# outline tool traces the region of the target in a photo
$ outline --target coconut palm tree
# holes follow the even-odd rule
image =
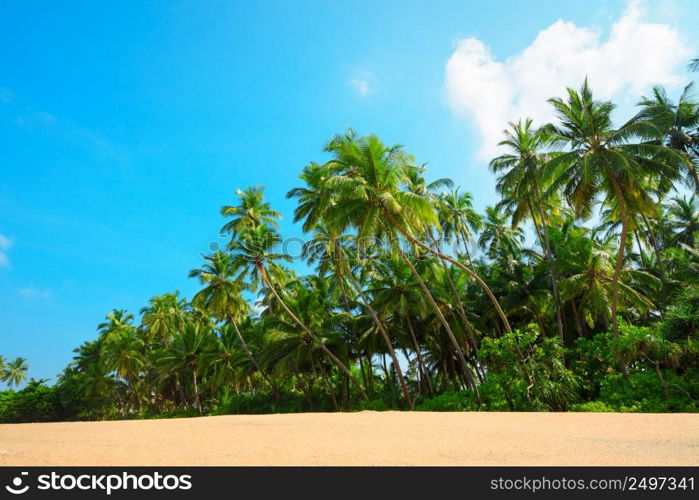
[[[699,232],[699,198],[694,194],[688,198],[686,196],[673,198],[670,203],[666,206],[666,210],[669,216],[669,221],[668,228],[673,232],[670,242],[671,245],[684,245],[690,248],[696,248],[696,239]]]
[[[226,321],[233,329],[244,351],[258,372],[267,382],[276,394],[280,394],[277,386],[261,367],[240,331],[239,324],[250,312],[249,304],[243,297],[242,293],[250,287],[236,276],[239,270],[236,266],[232,255],[219,250],[212,255],[204,257],[206,263],[200,268],[192,270],[189,274],[189,278],[198,278],[200,283],[205,286],[193,298],[192,303],[207,311],[219,321]]]
[[[531,118],[524,121],[510,123],[509,128],[504,131],[505,139],[498,144],[508,148],[508,153],[499,156],[491,161],[490,166],[493,172],[501,174],[498,180],[497,189],[504,198],[501,204],[508,205],[508,210],[512,215],[512,225],[517,226],[520,221],[526,218],[531,219],[550,268],[552,290],[556,309],[556,315],[559,338],[562,346],[564,341],[562,313],[554,258],[549,238],[549,220],[545,208],[548,204],[542,195],[545,185],[550,184],[544,174],[544,165],[551,157],[552,153],[543,152],[547,139],[543,131],[533,129]]]
[[[362,305],[369,313],[376,327],[381,334],[393,363],[399,383],[409,409],[413,407],[413,401],[401,367],[394,349],[392,340],[382,321],[365,294],[362,286],[355,275],[349,264],[350,259],[347,247],[342,245],[343,242],[347,243],[347,239],[336,235],[323,226],[317,226],[314,239],[308,241],[304,246],[304,255],[310,255],[311,249],[315,252],[312,256],[313,260],[319,260],[322,264],[330,265],[337,282],[342,283],[347,280],[355,293],[360,297]]]
[[[237,189],[236,192],[239,198],[239,204],[234,206],[223,206],[220,211],[221,215],[232,219],[223,226],[221,230],[221,234],[229,234],[233,237],[244,229],[254,228],[260,225],[266,225],[274,228],[278,228],[278,220],[282,218],[279,212],[272,210],[270,204],[264,201],[264,187],[258,186],[245,188],[245,190]]]
[[[410,179],[409,175],[415,173],[414,158],[403,151],[399,144],[388,148],[374,134],[358,139],[351,130],[347,134],[334,136],[325,149],[332,154],[334,158],[326,165],[333,174],[326,182],[326,186],[333,191],[333,203],[327,207],[326,219],[331,227],[342,233],[352,226],[360,238],[369,236],[387,240],[394,246],[398,244],[398,236],[402,236],[415,246],[452,263],[477,282],[490,298],[507,331],[511,330],[508,321],[497,300],[488,287],[479,276],[456,259],[437,250],[420,240],[429,228],[437,227],[439,222],[436,209],[431,200],[421,194],[402,188]]]
[[[651,99],[644,96],[638,104],[643,107],[638,117],[652,122],[660,129],[665,145],[687,155],[689,159],[683,166],[687,185],[694,187],[695,192],[699,195],[699,176],[697,172],[697,165],[699,161],[699,101],[697,101],[693,82],[685,87],[677,103],[673,103],[662,87],[654,87]]]
[[[0,381],[5,382],[9,388],[20,385],[27,377],[28,367],[26,359],[21,357],[19,357],[9,361],[3,361],[0,373]]]
[[[554,193],[560,189],[578,218],[589,218],[594,204],[598,196],[603,196],[616,210],[621,226],[615,269],[612,278],[610,302],[614,336],[619,336],[617,313],[619,298],[619,280],[623,267],[629,221],[635,214],[628,211],[629,206],[636,212],[652,213],[655,204],[644,184],[650,179],[674,180],[687,161],[681,154],[657,143],[661,131],[649,121],[636,117],[617,128],[613,126],[611,114],[615,107],[612,103],[595,100],[586,80],[579,92],[569,88],[567,99],[555,98],[548,101],[554,106],[559,122],[545,127],[553,144],[565,148],[563,152],[550,160],[547,165],[549,172],[556,172],[557,176],[547,192]],[[625,371],[623,359],[619,360]]]
[[[140,400],[137,393],[137,385],[140,373],[145,364],[144,350],[145,346],[143,339],[139,337],[135,328],[126,324],[117,329],[110,331],[102,343],[102,357],[107,368],[128,383],[133,401],[136,406],[140,408]]]
[[[439,213],[439,220],[444,236],[447,241],[454,241],[457,246],[457,255],[459,246],[463,249],[469,263],[472,265],[470,253],[468,249],[469,242],[473,241],[475,233],[481,229],[482,225],[482,217],[473,209],[473,198],[470,192],[459,192],[458,188],[442,193],[439,197],[438,211]]]
[[[186,315],[189,305],[185,299],[179,298],[179,291],[152,297],[149,301],[149,305],[141,309],[141,327],[145,335],[147,340],[157,339],[166,344],[170,342],[176,331],[181,329],[186,319]]]
[[[208,326],[197,323],[187,322],[181,330],[177,332],[170,345],[165,348],[157,359],[158,364],[165,374],[176,373],[191,376],[194,403],[200,415],[203,415],[203,407],[200,394],[200,382],[207,374],[212,364],[204,362],[210,359],[210,354],[215,351],[217,345],[216,338]]]
[[[275,231],[264,225],[260,225],[252,229],[248,228],[237,233],[238,237],[232,240],[230,246],[234,256],[233,264],[241,270],[238,278],[247,279],[256,290],[261,285],[270,291],[276,301],[289,316],[323,351],[354,383],[362,395],[366,398],[364,390],[347,367],[289,308],[277,290],[275,283],[282,274],[282,268],[276,263],[280,260],[291,261],[290,257],[285,254],[272,252],[281,242],[280,236]]]

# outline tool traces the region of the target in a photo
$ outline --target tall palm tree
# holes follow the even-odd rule
[[[344,363],[292,312],[280,295],[275,285],[276,279],[283,273],[276,261],[283,260],[290,261],[289,255],[272,252],[281,242],[280,236],[272,229],[264,225],[260,225],[252,229],[246,229],[238,233],[238,237],[232,240],[230,246],[234,256],[234,265],[240,268],[239,278],[248,279],[256,289],[260,284],[270,291],[276,301],[289,316],[323,351],[354,383],[364,398],[366,398],[365,392],[354,376]]]
[[[0,375],[0,381],[5,382],[9,388],[20,385],[27,377],[28,365],[25,358],[19,357],[9,361],[4,361]]]
[[[533,128],[531,119],[527,119],[523,122],[509,123],[509,129],[504,131],[505,139],[498,144],[507,147],[509,151],[491,161],[490,166],[493,171],[502,175],[498,178],[497,189],[505,197],[503,201],[509,204],[512,214],[512,223],[515,227],[521,220],[527,217],[531,219],[550,268],[552,290],[556,309],[557,324],[560,343],[564,345],[563,322],[560,297],[558,287],[558,281],[553,254],[549,238],[548,217],[545,211],[546,200],[542,196],[542,186],[549,182],[544,176],[544,166],[552,154],[543,152],[546,142],[545,134]]]
[[[388,148],[374,134],[358,139],[351,130],[348,134],[334,136],[325,149],[334,156],[327,165],[333,175],[326,182],[326,186],[334,192],[333,202],[328,206],[326,216],[328,223],[340,233],[353,226],[360,238],[369,236],[387,239],[394,245],[398,244],[398,235],[402,236],[412,244],[442,259],[449,261],[477,282],[490,298],[507,331],[511,331],[508,321],[497,300],[488,287],[477,274],[456,259],[437,250],[420,240],[429,227],[437,227],[439,221],[435,207],[431,200],[417,193],[402,188],[409,180],[409,175],[415,171],[414,158],[403,151],[399,144]]]
[[[694,187],[696,193],[699,194],[699,175],[696,170],[699,163],[699,103],[696,99],[693,82],[685,87],[677,103],[673,103],[667,95],[664,89],[660,87],[654,87],[652,97],[650,98],[643,97],[639,104],[642,108],[639,116],[654,123],[662,132],[664,143],[669,147],[686,154],[690,160],[683,164],[687,185]]]
[[[615,270],[612,278],[611,311],[614,336],[620,336],[617,313],[619,298],[619,280],[623,265],[629,221],[635,215],[629,212],[629,207],[638,212],[651,213],[655,207],[654,202],[644,186],[648,179],[667,180],[676,179],[681,166],[686,164],[685,158],[677,152],[658,144],[659,129],[648,121],[635,118],[614,129],[611,115],[615,106],[610,102],[596,101],[586,80],[579,92],[569,88],[567,99],[554,98],[549,101],[554,107],[560,123],[546,126],[553,143],[567,149],[547,163],[550,172],[557,172],[557,176],[548,191],[554,193],[560,188],[578,217],[589,218],[595,199],[600,195],[614,205],[621,225]],[[620,358],[620,363],[625,371],[624,361]]]
[[[311,248],[317,252],[312,259],[318,259],[322,264],[331,265],[336,281],[343,282],[347,279],[353,290],[360,297],[362,305],[369,311],[371,318],[383,339],[393,363],[404,397],[409,408],[413,407],[412,398],[390,336],[382,321],[364,292],[363,288],[354,273],[349,264],[350,259],[347,249],[342,243],[347,241],[321,225],[316,227],[315,238],[306,243],[304,253],[308,256]]]
[[[487,206],[483,221],[483,226],[478,241],[479,247],[484,250],[491,259],[497,259],[502,258],[507,259],[516,255],[524,240],[524,232],[521,227],[510,225],[507,221],[507,216],[497,207]]]
[[[107,314],[105,321],[97,325],[97,332],[102,336],[106,335],[110,332],[118,330],[124,326],[130,326],[133,324],[134,316],[124,309],[114,309],[111,313]]]
[[[277,386],[261,367],[242,334],[239,327],[239,322],[249,315],[250,309],[248,302],[243,298],[242,293],[250,288],[243,281],[236,277],[239,270],[236,266],[232,255],[222,251],[217,251],[213,255],[204,257],[206,263],[200,268],[190,271],[189,276],[193,278],[198,278],[200,283],[205,287],[193,297],[192,303],[209,312],[219,321],[226,321],[233,329],[244,351],[258,372],[267,382],[278,396],[279,391]]]
[[[459,192],[458,188],[441,194],[438,207],[439,215],[439,220],[444,236],[447,241],[454,241],[457,246],[457,255],[459,246],[463,249],[468,261],[472,266],[470,253],[468,249],[468,245],[474,238],[474,234],[482,228],[482,217],[473,209],[473,198],[470,192]]]
[[[670,219],[668,227],[673,233],[670,243],[673,245],[678,245],[683,244],[691,248],[696,248],[696,239],[699,234],[699,198],[694,194],[690,197],[676,197],[665,207]]]
[[[271,209],[270,203],[264,201],[264,187],[259,186],[245,188],[245,190],[237,189],[236,192],[239,198],[239,204],[234,206],[223,206],[220,211],[222,216],[232,218],[221,229],[221,234],[228,234],[234,236],[244,229],[254,228],[260,225],[266,225],[274,228],[278,228],[278,224],[277,220],[281,218],[281,213]]]

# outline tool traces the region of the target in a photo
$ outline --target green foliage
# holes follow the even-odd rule
[[[478,410],[480,405],[476,404],[472,394],[464,392],[446,392],[430,399],[423,400],[416,406],[415,410],[420,411],[442,412],[451,411],[474,411]]]
[[[541,337],[537,325],[529,325],[523,330],[518,330],[494,339],[484,339],[479,355],[487,362],[493,374],[497,376],[497,382],[510,409],[521,411],[565,411],[577,397],[578,385],[577,377],[562,363],[562,348],[556,339]]]

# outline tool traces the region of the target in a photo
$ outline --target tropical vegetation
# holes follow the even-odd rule
[[[263,187],[248,187],[220,211],[227,245],[205,257],[189,274],[201,287],[190,300],[174,292],[153,297],[138,315],[115,308],[97,328],[97,336],[75,349],[75,357],[52,386],[34,379],[17,391],[27,372],[22,358],[1,363],[1,378],[12,388],[0,394],[0,419],[7,421],[134,418],[233,413],[372,410],[633,411],[658,412],[699,410],[699,102],[690,83],[675,102],[660,87],[639,100],[638,113],[620,126],[613,122],[614,103],[597,100],[587,82],[550,101],[557,120],[537,128],[529,118],[509,124],[503,135],[502,154],[490,162],[501,201],[478,213],[471,194],[447,179],[428,179],[426,167],[400,145],[386,145],[375,135],[360,136],[352,130],[333,136],[323,149],[329,160],[306,165],[288,197],[298,202],[293,217],[307,235],[301,256],[307,272],[292,271],[278,223],[282,216],[265,198]]]

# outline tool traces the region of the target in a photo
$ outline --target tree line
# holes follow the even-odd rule
[[[385,145],[376,135],[358,136],[353,130],[334,136],[324,148],[330,160],[305,166],[300,175],[301,185],[287,192],[298,203],[293,215],[307,236],[302,255],[310,271],[303,276],[291,270],[277,222],[283,217],[265,200],[262,186],[237,191],[237,200],[221,209],[228,245],[203,257],[201,265],[189,273],[202,287],[189,301],[175,292],[153,297],[137,317],[125,310],[113,310],[97,328],[97,337],[82,344],[54,386],[33,379],[25,389],[1,393],[0,417],[6,421],[114,418],[293,411],[336,411],[358,409],[593,411],[696,411],[699,397],[699,175],[699,105],[691,83],[674,102],[661,87],[639,101],[637,114],[618,127],[612,120],[615,104],[595,99],[588,83],[549,101],[558,118],[538,128],[528,118],[508,125],[500,145],[504,153],[490,161],[500,199],[481,214],[474,209],[472,195],[446,178],[428,180],[425,166],[399,145]]]

